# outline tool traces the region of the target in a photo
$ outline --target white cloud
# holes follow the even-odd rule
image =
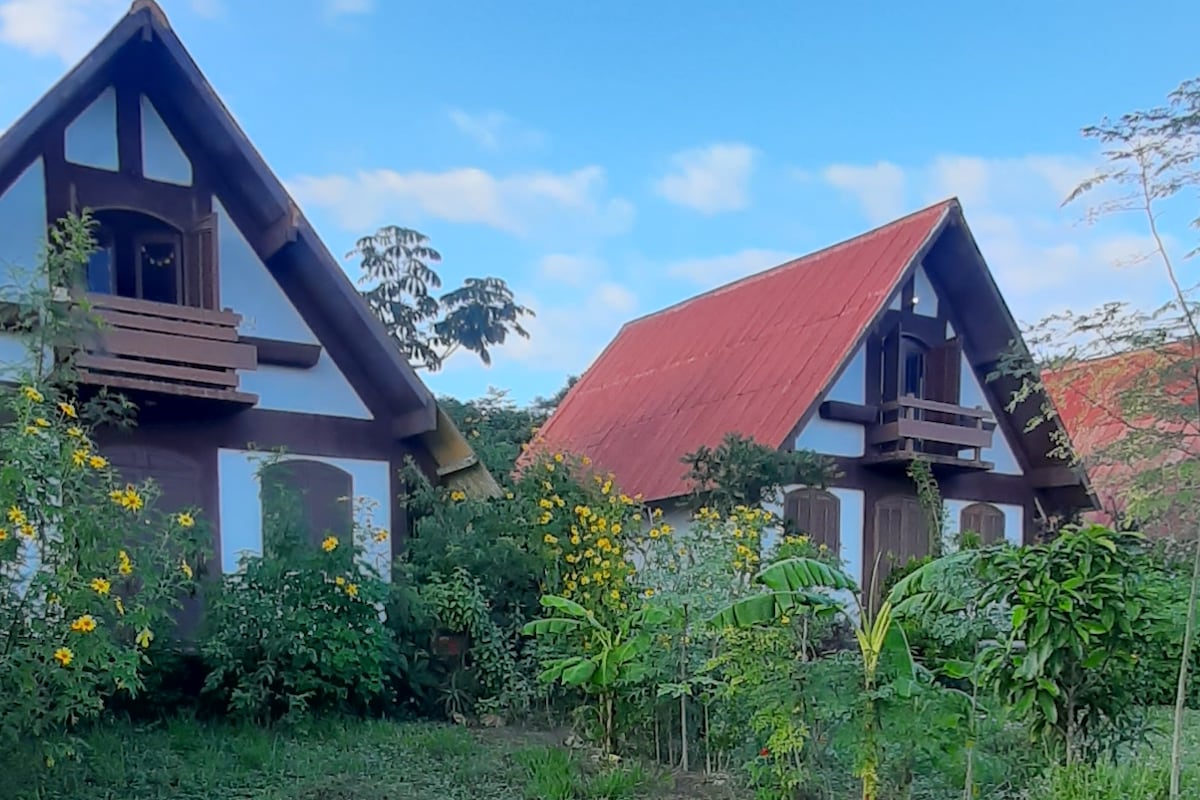
[[[301,204],[328,211],[345,230],[363,231],[393,219],[433,218],[455,223],[483,225],[520,236],[533,236],[541,233],[569,235],[612,235],[625,232],[632,223],[634,209],[628,201],[607,195],[604,170],[595,165],[564,173],[541,171],[498,177],[479,168],[462,168],[441,172],[420,171],[403,173],[388,169],[361,171],[353,175],[297,176],[288,185]]]
[[[192,11],[198,16],[209,19],[214,19],[222,16],[225,12],[225,6],[222,0],[189,0]]]
[[[542,134],[525,126],[510,116],[501,111],[488,111],[480,113],[470,113],[460,109],[451,109],[448,114],[452,123],[461,133],[477,142],[480,146],[488,150],[497,150],[504,146],[530,146],[540,144],[544,138]]]
[[[572,286],[584,285],[605,274],[607,270],[605,264],[595,257],[554,253],[542,257],[538,264],[538,274],[548,280]]]
[[[730,254],[701,258],[695,258],[676,261],[667,265],[666,274],[671,277],[688,279],[704,289],[712,288],[784,263],[803,254],[766,249],[749,248]]]
[[[66,63],[74,63],[95,44],[129,6],[128,0],[4,0],[0,5],[0,42],[25,51],[37,57],[53,56]]]
[[[525,298],[526,304],[535,309],[537,316],[529,321],[530,338],[511,340],[505,345],[503,358],[521,363],[528,370],[578,374],[591,363],[615,336],[620,327],[632,316],[638,306],[638,296],[626,286],[612,281],[602,281],[587,293],[564,298],[559,303],[547,303],[536,297]]]
[[[656,191],[669,201],[695,210],[707,215],[742,209],[749,204],[748,187],[758,153],[750,146],[739,143],[720,143],[676,153],[671,159],[674,170],[657,181],[655,185]]]
[[[867,218],[873,224],[880,224],[902,215],[905,207],[905,171],[893,163],[881,161],[873,165],[859,166],[840,164],[831,165],[823,170],[822,176],[827,183],[853,197],[860,203]]]
[[[325,0],[326,11],[335,16],[346,15],[367,14],[374,10],[374,0]]]
[[[942,154],[926,163],[907,167],[884,161],[869,165],[831,165],[821,172],[826,183],[857,202],[870,225],[882,224],[925,205],[954,196],[960,198],[968,224],[1013,313],[1027,322],[1066,308],[1088,308],[1110,299],[1153,302],[1151,282],[1140,280],[1122,266],[1148,251],[1150,244],[1136,220],[1112,220],[1094,228],[1077,224],[1084,207],[1062,208],[1062,202],[1081,180],[1093,173],[1094,163],[1078,156],[1034,155],[1000,158]]]

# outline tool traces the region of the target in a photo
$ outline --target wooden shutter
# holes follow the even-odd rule
[[[207,475],[199,463],[188,456],[165,448],[132,445],[102,447],[102,452],[124,481],[138,485],[148,479],[153,480],[160,493],[154,503],[157,510],[168,513],[199,508],[202,514],[205,501],[204,492],[215,476]],[[203,611],[203,584],[199,584],[196,594],[178,598],[182,606],[174,612],[177,626],[175,633],[186,639],[196,634]],[[199,579],[207,573],[206,564],[196,563],[196,575]]]
[[[926,359],[926,399],[956,405],[960,405],[961,379],[961,343],[957,336],[929,350]],[[955,445],[931,443],[926,442],[926,450],[932,453],[953,456],[957,455],[958,449]],[[936,412],[927,412],[925,417],[928,421],[949,424],[961,424],[956,415]]]
[[[840,503],[837,497],[828,491],[814,488],[802,488],[790,492],[785,498],[785,520],[790,523],[798,533],[808,536],[813,543],[819,546],[824,545],[835,553],[840,552]]]
[[[263,513],[264,532],[267,525],[284,525],[290,528],[285,534],[317,547],[328,534],[347,540],[353,533],[353,481],[350,474],[339,468],[322,462],[303,460],[290,460],[273,464],[263,469],[261,477],[267,497],[286,503],[295,503],[294,507],[277,509],[267,507],[270,501],[264,502]],[[283,520],[273,515],[281,510],[285,512]]]
[[[960,520],[960,532],[972,532],[980,535],[983,544],[988,545],[1003,541],[1005,537],[1005,518],[1003,512],[992,504],[979,502],[971,504],[962,510]]]
[[[210,213],[200,217],[185,236],[184,272],[185,270],[183,304],[188,306],[211,309],[219,309],[218,274],[218,219],[216,213]]]
[[[875,553],[879,554],[879,578],[881,582],[894,566],[902,566],[913,558],[921,558],[929,553],[929,539],[928,526],[924,511],[916,498],[902,495],[894,495],[878,500],[875,509]]]

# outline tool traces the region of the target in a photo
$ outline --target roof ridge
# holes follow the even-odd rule
[[[850,246],[861,243],[883,233],[889,229],[909,221],[914,218],[937,209],[960,204],[956,195],[914,211],[849,238],[796,257],[785,262],[742,277],[683,299],[677,302],[627,321],[622,327],[621,332],[646,320],[677,310],[698,300],[756,282],[774,274],[795,267],[797,263],[832,253]]]

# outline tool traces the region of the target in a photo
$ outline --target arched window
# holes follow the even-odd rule
[[[906,564],[910,559],[921,558],[929,553],[929,536],[928,525],[924,511],[915,496],[893,495],[880,499],[875,506],[875,552],[880,555],[880,581],[895,566]]]
[[[978,502],[967,506],[961,511],[959,531],[964,533],[969,532],[978,534],[984,544],[993,544],[1005,540],[1005,518],[1003,512],[991,503]]]
[[[809,537],[815,545],[824,545],[835,553],[839,552],[840,544],[840,504],[838,498],[830,492],[821,489],[805,487],[788,492],[784,500],[784,518],[800,533]]]
[[[352,476],[344,470],[323,462],[297,459],[278,462],[265,467],[261,472],[264,554],[286,541],[307,543],[316,546],[328,535],[347,540],[353,533]]]
[[[96,236],[98,248],[90,257],[87,269],[87,289],[92,292],[173,304],[182,304],[184,296],[183,239],[181,231],[167,223],[150,215],[130,210],[101,210],[94,213],[97,224]]]

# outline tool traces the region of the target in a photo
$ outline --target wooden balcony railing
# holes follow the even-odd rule
[[[880,421],[867,429],[867,444],[876,451],[868,457],[877,462],[910,460],[919,454],[937,462],[987,469],[992,466],[982,460],[982,451],[992,445],[996,420],[988,409],[971,408],[909,396],[885,403],[880,408]],[[972,457],[964,458],[959,455],[964,450],[972,450]]]
[[[239,342],[240,315],[232,312],[196,308],[107,295],[89,294],[87,298],[91,311],[102,322],[98,340],[86,346],[76,361],[82,383],[129,390],[220,400],[246,405],[257,404],[257,396],[239,391],[238,369],[257,369],[257,354],[254,345]]]

